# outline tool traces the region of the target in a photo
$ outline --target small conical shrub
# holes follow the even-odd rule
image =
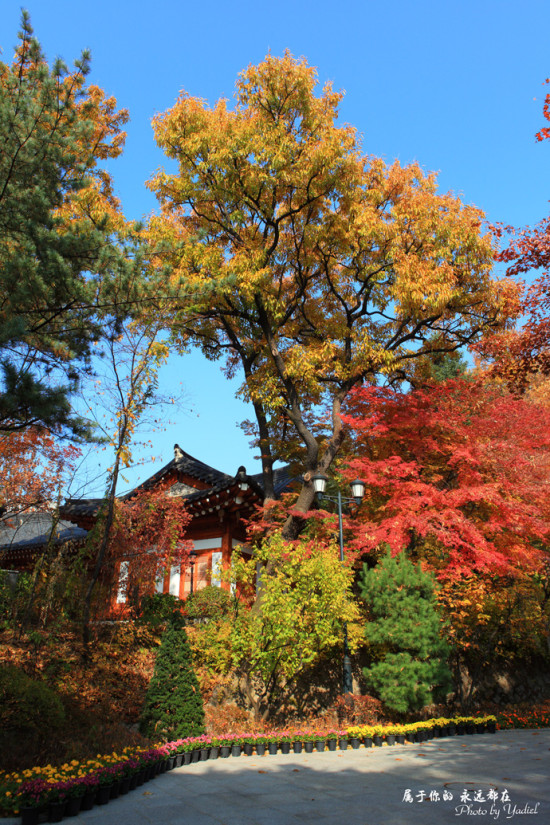
[[[157,657],[153,676],[149,685],[140,721],[140,730],[145,735],[167,740],[204,734],[204,714],[202,698],[197,678],[192,665],[192,653],[184,627],[171,624],[164,633]]]
[[[363,672],[369,687],[374,689],[388,708],[401,713],[418,709],[432,702],[438,694],[444,694],[451,686],[451,675],[447,662],[450,650],[442,634],[442,624],[437,607],[435,578],[429,573],[424,572],[402,553],[393,559],[388,553],[373,570],[364,567],[361,582],[362,597],[367,603],[371,619],[365,627],[365,635],[374,654],[380,658]]]

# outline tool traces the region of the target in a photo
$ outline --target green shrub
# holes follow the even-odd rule
[[[154,673],[149,685],[140,721],[140,729],[143,734],[168,740],[183,737],[198,736],[204,733],[204,709],[198,681],[192,665],[192,654],[185,630],[178,621],[171,623],[163,635],[161,645],[156,659]]]
[[[32,576],[28,573],[23,572],[18,573],[2,570],[0,573],[0,625],[7,627],[18,623],[23,613],[28,602],[32,584]]]
[[[217,619],[222,617],[228,613],[230,609],[232,600],[230,595],[219,587],[211,585],[209,585],[191,594],[186,598],[185,605],[185,612],[188,618],[196,619],[201,618],[212,618]]]
[[[142,598],[141,605],[140,621],[151,626],[156,626],[170,622],[176,614],[181,615],[183,604],[176,596],[166,593],[155,593]]]
[[[45,734],[47,730],[57,729],[61,727],[65,720],[65,712],[60,698],[48,685],[41,681],[32,679],[20,669],[11,665],[1,665],[0,670],[0,695],[3,699],[0,703],[0,727],[1,731],[14,730],[34,730]]]

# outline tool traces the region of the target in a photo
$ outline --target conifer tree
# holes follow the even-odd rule
[[[116,110],[116,102],[97,87],[86,83],[91,56],[84,51],[72,71],[58,58],[50,68],[38,40],[34,36],[28,13],[23,11],[19,44],[11,65],[0,61],[0,300],[0,427],[11,432],[42,423],[49,427],[61,425],[83,434],[82,423],[71,414],[68,395],[75,387],[78,374],[90,362],[91,342],[100,338],[105,307],[114,308],[116,285],[127,270],[120,241],[130,233],[114,193],[110,176],[100,165],[121,153],[125,135],[121,128],[128,118],[125,110]]]
[[[203,704],[198,682],[192,663],[192,654],[185,630],[178,622],[172,622],[165,631],[157,657],[153,676],[149,685],[140,721],[140,729],[145,735],[159,737],[166,740],[190,736],[198,736],[204,733],[204,715]]]
[[[379,660],[363,671],[369,687],[374,688],[389,709],[400,712],[418,709],[431,702],[435,692],[447,690],[451,687],[451,675],[447,663],[449,648],[441,633],[441,621],[436,609],[435,580],[431,575],[409,561],[403,553],[393,558],[389,553],[371,570],[364,566],[361,581],[361,592],[368,606],[371,618],[365,629],[365,634]]]

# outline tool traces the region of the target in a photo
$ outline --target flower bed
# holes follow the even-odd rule
[[[125,748],[122,752],[98,756],[94,759],[81,762],[74,760],[59,767],[48,766],[31,768],[17,773],[0,774],[0,810],[5,815],[16,815],[28,807],[46,810],[51,803],[62,802],[85,794],[89,790],[110,786],[125,779],[136,779],[140,784],[158,773],[172,768],[182,763],[182,757],[187,754],[189,758],[183,764],[216,756],[224,748],[239,749],[231,752],[240,754],[242,746],[247,745],[249,754],[255,750],[258,755],[266,753],[266,745],[284,752],[290,751],[287,745],[315,743],[315,750],[334,749],[338,742],[343,749],[349,739],[368,747],[376,736],[382,741],[378,744],[393,744],[398,736],[401,743],[439,735],[448,735],[461,725],[470,725],[474,731],[496,730],[496,716],[473,717],[440,718],[404,725],[369,726],[365,725],[348,727],[342,730],[315,731],[307,729],[274,731],[269,733],[240,733],[216,737],[205,736],[184,738],[149,748],[139,747]]]
[[[550,709],[542,708],[531,709],[523,710],[500,711],[497,716],[497,721],[499,729],[528,728],[537,728],[550,727]]]

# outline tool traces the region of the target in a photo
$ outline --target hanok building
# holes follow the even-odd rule
[[[248,476],[244,467],[240,467],[235,476],[220,471],[191,456],[175,444],[173,460],[123,498],[127,499],[142,491],[154,489],[157,485],[168,486],[167,496],[183,498],[191,518],[185,537],[194,543],[189,566],[185,571],[174,566],[162,582],[150,583],[152,588],[184,599],[190,592],[210,584],[228,588],[229,584],[221,579],[220,570],[229,568],[233,551],[239,545],[247,552],[245,527],[243,521],[251,516],[256,506],[264,501],[260,475]],[[62,509],[63,517],[88,531],[94,525],[102,503],[102,499],[69,499]],[[124,581],[128,576],[130,562],[122,562],[119,572],[119,585],[114,599],[121,606],[126,600]],[[276,490],[277,494],[287,487],[290,481],[286,467],[275,472]]]
[[[81,545],[85,540],[87,531],[64,519],[56,519],[53,509],[48,510],[32,511],[4,515],[0,522],[0,568],[10,574],[33,569],[36,560],[49,545],[57,548]]]

